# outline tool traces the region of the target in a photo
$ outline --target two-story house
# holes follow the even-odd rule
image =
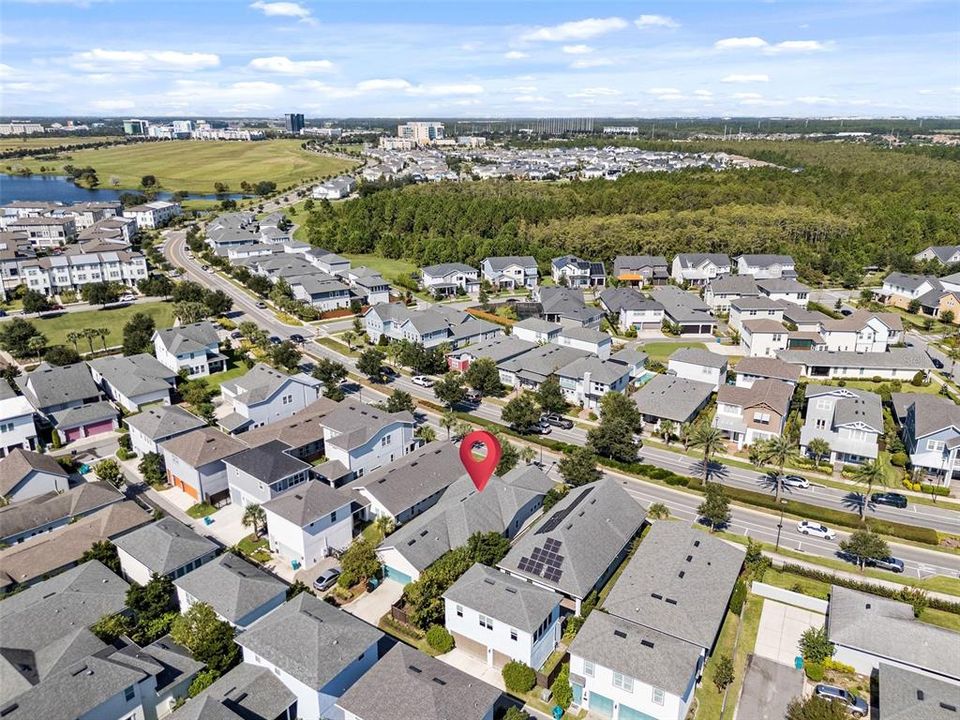
[[[242,442],[211,427],[202,427],[159,443],[165,463],[168,483],[183,491],[197,502],[206,502],[218,506],[229,500],[228,480],[225,459],[247,447]]]
[[[561,256],[551,261],[551,277],[557,285],[574,288],[604,287],[606,280],[606,274],[603,263],[586,261],[571,255]]]
[[[285,557],[297,567],[311,567],[333,552],[346,549],[352,541],[354,524],[351,509],[352,497],[348,491],[334,488],[318,480],[311,479],[277,496],[263,504],[267,523],[267,533],[271,550]]]
[[[703,286],[716,278],[731,274],[731,262],[728,255],[715,253],[680,253],[673,258],[671,269],[671,277],[678,284],[688,283],[697,286]]]
[[[171,392],[175,386],[177,373],[161,363],[152,355],[144,353],[128,356],[112,356],[88,361],[94,382],[101,388],[105,395],[129,412],[137,412],[141,405],[157,403],[169,404]]]
[[[83,362],[64,366],[52,366],[43,362],[30,373],[17,377],[15,381],[23,394],[37,411],[41,423],[54,428],[62,442],[69,442],[115,430],[118,426],[118,412],[111,404],[101,399],[101,392],[93,380],[88,366]]]
[[[726,357],[700,348],[681,348],[673,352],[668,361],[668,373],[684,379],[712,385],[715,392],[726,381],[728,362]]]
[[[681,335],[692,334],[711,334],[716,326],[716,320],[711,314],[710,308],[696,295],[673,286],[654,287],[650,293],[652,298],[664,308],[664,320],[675,326]]]
[[[912,467],[920,469],[937,484],[949,487],[954,476],[960,468],[957,455],[960,448],[960,408],[951,399],[935,395],[910,393],[895,393],[892,398],[896,418],[902,429],[902,436]]]
[[[740,341],[739,345],[743,355],[751,357],[776,357],[778,352],[788,348],[789,332],[781,322],[771,319],[751,319],[741,322]]]
[[[820,322],[820,333],[828,351],[886,352],[889,347],[903,341],[903,324],[900,316],[895,313],[873,313],[863,310],[859,310],[846,317],[837,319],[827,318]]]
[[[206,426],[206,422],[179,406],[164,405],[147,407],[142,412],[128,416],[124,420],[129,432],[133,451],[141,457],[149,453],[161,453],[160,443]]]
[[[190,528],[170,516],[166,516],[153,523],[141,527],[114,540],[120,560],[121,570],[125,579],[145,586],[154,575],[167,576],[173,580],[183,576],[215,558],[219,547],[208,539],[197,534]]]
[[[479,291],[480,284],[478,270],[462,263],[443,263],[425,267],[421,269],[421,284],[424,290],[438,297],[453,295],[459,291],[467,293],[474,293]]]
[[[651,430],[659,428],[661,422],[668,421],[677,424],[681,424],[694,421],[702,409],[706,406],[713,394],[713,385],[708,382],[699,382],[669,375],[656,375],[631,396]]]
[[[8,546],[17,545],[47,536],[57,530],[122,501],[125,497],[110,484],[103,481],[84,482],[72,488],[56,490],[32,496],[28,502],[21,499],[15,500],[0,508],[0,543]],[[0,476],[6,479],[6,470],[0,460]],[[65,486],[65,477],[60,482]]]
[[[757,379],[749,387],[725,385],[721,386],[717,394],[717,409],[713,422],[713,426],[722,430],[729,439],[737,443],[738,450],[748,445],[782,435],[788,414],[793,393],[793,386],[779,380],[767,379]]]
[[[540,344],[555,342],[563,329],[560,324],[546,321],[539,318],[531,317],[515,323],[512,328],[511,336],[522,341]]]
[[[777,358],[744,357],[736,364],[736,386],[750,388],[757,380],[764,379],[779,380],[794,387],[798,384],[800,376],[800,368],[795,365],[789,364]]]
[[[781,277],[779,278],[762,278],[757,280],[757,285],[760,295],[775,300],[792,303],[806,308],[809,298],[810,288],[792,277]]]
[[[309,479],[311,465],[293,455],[290,446],[279,440],[273,440],[260,445],[243,450],[224,459],[230,493],[231,503],[244,507],[253,504],[261,504],[266,502]]]
[[[315,272],[307,275],[291,275],[284,278],[290,287],[294,298],[307,303],[322,312],[330,311],[349,307],[354,297],[349,286],[336,277],[320,272]]]
[[[75,240],[77,236],[77,229],[74,217],[26,216],[7,223],[5,230],[11,232],[24,232],[33,246],[48,248],[62,246]]]
[[[158,228],[166,225],[181,214],[181,206],[178,202],[155,201],[144,204],[126,208],[123,213],[125,217],[130,217],[136,220],[138,228]]]
[[[357,296],[364,305],[370,306],[380,303],[389,303],[392,288],[388,281],[378,272],[366,267],[359,267],[341,271],[338,275],[350,286],[352,296]]]
[[[627,387],[631,378],[631,369],[626,365],[594,356],[588,356],[577,359],[558,369],[556,373],[562,392],[569,402],[591,409],[599,408],[601,399],[609,392],[623,392]]]
[[[16,448],[31,450],[36,449],[37,432],[34,420],[34,408],[25,396],[16,394],[7,382],[0,382],[0,458],[4,457],[11,451]]]
[[[880,396],[867,391],[844,387],[808,384],[805,391],[806,407],[800,442],[800,453],[809,454],[809,443],[813,438],[825,439],[830,445],[829,461],[833,463],[860,464],[878,458],[878,440],[883,431],[883,418]]]
[[[913,256],[915,262],[921,263],[924,262],[935,261],[942,265],[950,265],[960,263],[960,245],[950,245],[946,246],[930,246],[921,251]]]
[[[613,342],[611,336],[607,333],[594,328],[582,327],[564,327],[553,341],[562,346],[583,350],[596,356],[602,360],[606,360],[610,356]]]
[[[365,330],[371,342],[377,343],[384,336],[391,340],[406,340],[429,348],[448,343],[454,349],[472,343],[478,343],[504,334],[502,328],[494,323],[479,319],[455,309],[438,305],[424,310],[417,310],[398,303],[380,303],[367,309],[363,316]]]
[[[737,274],[742,275],[749,275],[758,280],[768,278],[796,277],[796,269],[794,259],[787,255],[765,254],[745,254],[737,257]]]
[[[766,297],[752,296],[746,296],[731,301],[728,309],[729,313],[728,324],[731,330],[742,332],[743,322],[749,320],[770,320],[782,322],[784,317],[784,305],[778,301]]]
[[[728,313],[732,301],[742,298],[759,296],[759,290],[755,279],[749,275],[723,275],[707,282],[704,288],[703,300],[714,313]]]
[[[621,284],[641,287],[647,285],[663,285],[667,283],[670,273],[667,261],[663,256],[638,255],[630,256],[621,255],[616,257],[614,261],[614,277]]]
[[[549,322],[558,323],[565,327],[580,327],[599,328],[603,317],[603,311],[598,308],[586,305],[584,301],[583,290],[578,288],[562,287],[540,287],[536,292],[542,309],[541,318]]]
[[[419,446],[420,442],[414,437],[415,421],[410,412],[388,413],[368,405],[346,399],[323,419],[323,436],[328,460],[336,460],[358,477],[394,461]]]
[[[224,401],[231,411],[219,419],[218,424],[229,433],[236,434],[287,418],[303,409],[319,398],[322,387],[321,382],[304,373],[289,375],[259,362],[244,375],[234,380],[222,383],[220,387]]]
[[[591,354],[586,351],[553,343],[538,346],[529,351],[497,364],[501,382],[510,387],[537,390],[543,382],[563,368],[582,358],[591,357]]]
[[[9,502],[16,502],[53,492],[67,491],[69,475],[57,461],[50,456],[15,447],[0,459],[0,497]]]
[[[599,294],[600,305],[622,333],[631,328],[639,332],[646,330],[660,331],[664,317],[664,307],[656,301],[631,288],[607,288]]]
[[[538,268],[536,260],[530,256],[494,256],[484,259],[481,268],[483,278],[492,284],[495,288],[503,290],[514,290],[522,288],[534,289],[538,286]]]
[[[152,338],[156,358],[165,366],[177,373],[186,369],[189,378],[201,377],[223,371],[226,367],[226,357],[219,352],[219,337],[217,329],[212,323],[205,321],[188,325],[155,331]]]
[[[886,303],[907,310],[913,301],[919,302],[922,308],[925,301],[928,306],[936,305],[944,289],[940,281],[932,276],[892,272],[884,278],[882,288],[877,294],[884,298]]]

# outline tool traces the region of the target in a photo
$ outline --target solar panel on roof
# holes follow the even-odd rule
[[[574,511],[579,504],[589,495],[593,488],[589,487],[574,499],[568,507],[558,511],[547,520],[536,532],[536,534],[543,534],[551,532],[561,525],[570,513]]]

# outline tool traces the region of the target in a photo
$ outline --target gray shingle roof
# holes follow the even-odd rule
[[[698,296],[680,289],[674,286],[662,286],[653,288],[650,292],[651,297],[662,305],[665,313],[674,322],[683,323],[716,324],[715,318],[709,314],[709,307]]]
[[[264,509],[302,527],[349,504],[351,500],[350,494],[341,489],[335,489],[320,481],[313,479],[299,485],[263,504]]]
[[[561,330],[560,336],[563,337],[586,342],[596,343],[611,342],[612,338],[608,333],[595,329],[584,327],[568,327]]]
[[[244,443],[213,428],[207,427],[202,427],[166,441],[161,444],[163,449],[187,463],[194,468],[198,468],[215,461],[224,459],[246,448]]]
[[[206,426],[206,422],[179,406],[149,406],[139,413],[127,417],[123,420],[128,426],[137,430],[153,441],[160,441]]]
[[[815,384],[807,384],[805,391],[805,399],[809,399],[824,395],[831,395],[837,397],[834,407],[833,422],[835,426],[857,423],[862,423],[881,433],[883,428],[882,400],[880,396],[868,391],[845,387],[830,386]]]
[[[956,720],[960,706],[960,686],[954,683],[948,682],[892,665],[880,663],[878,676],[879,700],[883,720]]]
[[[67,518],[85,514],[97,508],[121,501],[124,496],[107,482],[87,482],[60,493],[52,492],[26,499],[0,508],[0,539]]]
[[[489,715],[501,696],[500,690],[450,665],[399,642],[339,699],[338,706],[361,720],[450,720],[482,720]]]
[[[347,450],[351,450],[367,442],[385,428],[396,423],[413,425],[414,421],[412,414],[406,411],[390,413],[378,409],[372,406],[350,400],[344,400],[324,418],[322,425],[338,434],[327,439],[328,443]]]
[[[906,603],[832,585],[827,620],[828,638],[836,644],[855,649],[881,659],[893,660],[956,680],[960,680],[960,633],[944,629],[915,619],[912,607]]]
[[[295,474],[307,470],[312,466],[288,454],[290,447],[277,439],[262,445],[244,450],[226,459],[226,463],[256,478],[267,485]]]
[[[788,255],[766,254],[745,254],[737,257],[743,258],[748,265],[754,267],[768,267],[774,265],[794,265],[793,258]]]
[[[618,313],[622,310],[631,311],[654,310],[663,310],[663,306],[658,302],[632,288],[619,287],[605,289],[599,295],[599,299],[602,305],[611,313]]]
[[[204,321],[198,323],[156,331],[155,337],[159,337],[160,341],[168,351],[175,355],[181,355],[185,353],[203,351],[210,345],[216,345],[220,342],[217,329],[212,323]]]
[[[271,720],[280,716],[296,701],[296,696],[267,668],[241,662],[206,689],[169,716],[170,720]]]
[[[247,405],[251,405],[265,401],[275,393],[286,383],[292,381],[312,387],[319,387],[323,383],[301,372],[292,376],[259,362],[244,375],[234,381],[225,383],[222,386],[235,395],[237,399]]]
[[[642,414],[678,422],[688,422],[708,400],[713,391],[713,385],[668,375],[657,375],[651,379],[633,395],[633,399]]]
[[[204,664],[194,659],[186,648],[174,642],[168,634],[141,649],[144,653],[161,665],[163,669],[157,676],[157,688],[158,694],[171,686],[182,681],[203,669]]]
[[[339,407],[339,403],[321,396],[305,408],[292,416],[264,426],[247,431],[243,435],[243,440],[251,447],[275,440],[279,440],[293,448],[299,448],[323,438],[322,418]]]
[[[788,381],[796,383],[800,376],[800,368],[775,358],[749,357],[744,357],[737,363],[735,370],[738,375],[750,375]]]
[[[581,379],[589,372],[591,381],[611,385],[628,375],[630,371],[625,365],[609,360],[602,360],[594,355],[589,357],[579,358],[557,370],[557,376],[562,377]]]
[[[113,405],[105,401],[100,401],[94,403],[55,412],[52,416],[57,427],[62,430],[87,424],[99,422],[118,417],[119,413]]]
[[[235,623],[287,590],[286,585],[260,568],[233,554],[228,552],[175,580],[174,584],[197,599],[212,606],[217,613],[231,622]]]
[[[646,268],[666,268],[667,264],[666,258],[662,256],[640,255],[621,255],[615,257],[614,264],[614,274],[618,274],[624,272],[640,270]]]
[[[536,377],[541,380],[547,377],[576,360],[591,355],[588,351],[576,348],[549,343],[537,347],[525,353],[498,364],[498,368],[507,372],[522,374],[527,377]]]
[[[816,366],[846,368],[864,368],[868,370],[872,368],[915,370],[933,370],[933,365],[928,355],[918,348],[892,348],[885,352],[823,351],[814,352],[803,350],[779,350],[776,356],[785,362],[812,367]]]
[[[560,601],[560,596],[549,590],[529,583],[481,564],[475,564],[444,593],[444,597],[455,603],[463,605],[525,632],[533,633],[553,611]]]
[[[492,256],[486,258],[485,261],[493,271],[501,271],[512,265],[517,265],[526,268],[537,268],[537,261],[532,256]]]
[[[921,286],[926,282],[930,282],[936,290],[941,290],[942,287],[937,279],[931,276],[916,274],[908,274],[897,272],[893,272],[884,277],[884,284],[889,284],[900,287],[912,292]]]
[[[451,352],[451,356],[458,357],[462,355],[469,355],[475,358],[488,358],[497,363],[507,360],[536,347],[535,342],[523,340],[513,335],[504,335],[473,345],[469,345]]]
[[[739,310],[783,310],[782,301],[770,298],[766,296],[747,296],[730,301],[731,308]]]
[[[780,278],[761,279],[757,281],[758,288],[763,291],[769,294],[778,293],[806,293],[810,291],[810,288],[793,278],[784,277]]]
[[[895,393],[892,397],[894,407],[901,421],[909,419],[913,426],[913,437],[920,438],[946,428],[954,427],[960,430],[960,407],[950,399],[937,395],[913,393]]]
[[[52,474],[66,479],[69,475],[58,462],[50,456],[18,448],[13,448],[8,455],[0,460],[0,496],[4,496],[8,493],[30,473],[36,471]]]
[[[646,516],[643,508],[614,480],[608,478],[573,490],[547,513],[533,528],[520,537],[498,566],[521,577],[531,578],[572,597],[585,598],[640,529]],[[531,560],[536,563],[547,544],[558,549],[546,551],[559,556],[553,563],[545,563],[539,572],[529,568]],[[551,577],[549,570],[551,565],[560,571],[558,577]]]
[[[743,562],[745,550],[676,521],[662,521],[654,524],[608,596],[603,606],[606,612],[707,649],[711,648],[724,618],[729,598]]]
[[[533,332],[544,333],[548,334],[560,331],[562,328],[561,324],[549,322],[538,318],[531,317],[516,323],[513,327],[529,330]]]
[[[757,296],[759,292],[756,281],[753,276],[747,275],[740,276],[736,275],[728,275],[713,279],[708,283],[707,287],[713,294],[738,294],[742,296]]]
[[[153,573],[165,575],[193,561],[201,558],[215,551],[217,546],[174,518],[168,516],[116,539],[114,544],[144,565]]]
[[[23,393],[37,409],[41,410],[45,408],[76,401],[100,397],[100,392],[94,383],[87,364],[82,362],[58,367],[42,363],[33,371],[14,380]]]
[[[144,353],[130,356],[114,356],[97,359],[89,362],[90,367],[101,375],[107,383],[128,398],[171,388],[176,377],[175,373],[161,363],[152,355]]]
[[[730,266],[730,259],[728,255],[716,253],[681,253],[676,256],[682,267],[690,268],[696,268],[706,261],[710,261],[715,265],[719,267]]]
[[[701,348],[682,347],[671,354],[669,360],[719,369],[727,368],[728,360],[726,356],[720,355]]]
[[[382,638],[382,633],[361,620],[319,599],[311,593],[301,593],[276,610],[260,619],[235,639],[237,643],[291,675],[311,688],[321,689],[338,676],[342,671]]]
[[[428,275],[432,277],[438,277],[457,272],[469,274],[470,273],[477,273],[476,269],[463,263],[442,263],[439,264],[423,267],[422,271],[424,275]]]

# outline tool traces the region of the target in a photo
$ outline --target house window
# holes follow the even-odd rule
[[[514,629],[510,629],[510,638],[513,642],[518,640],[518,631]]]
[[[490,618],[480,613],[479,618],[479,626],[491,630],[493,629],[493,622],[492,618]]]
[[[392,440],[392,436],[391,435],[387,435],[381,439],[381,447],[385,447],[391,444]]]
[[[633,692],[633,679],[620,673],[614,672],[613,675],[613,686],[628,692]]]
[[[928,451],[932,451],[941,452],[945,446],[945,442],[941,440],[931,440],[933,439],[927,441],[926,448]]]
[[[335,522],[337,518],[337,512],[335,511],[330,514],[329,519],[330,522]]]
[[[816,404],[816,409],[821,410],[830,410],[832,407],[832,398],[818,398]]]
[[[826,428],[826,420],[821,418],[817,418],[815,423],[815,427],[822,430]]]
[[[664,705],[665,699],[665,690],[658,688],[652,688],[652,703],[659,705]]]
[[[133,699],[135,695],[135,691],[134,686],[129,686],[124,689],[124,699],[129,702]]]
[[[584,675],[588,677],[595,677],[595,667],[593,662],[588,660],[584,660],[584,664],[583,671]]]
[[[754,415],[754,422],[760,424],[769,425],[771,420],[771,416],[769,413],[755,412]]]
[[[455,610],[457,617],[461,617],[462,618],[464,614],[463,608],[464,607],[460,605],[456,605]]]

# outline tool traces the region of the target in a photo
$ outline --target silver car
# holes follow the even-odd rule
[[[860,718],[865,717],[869,709],[866,701],[852,693],[842,688],[824,684],[818,684],[815,689],[814,694],[828,700],[841,702],[854,717]]]

